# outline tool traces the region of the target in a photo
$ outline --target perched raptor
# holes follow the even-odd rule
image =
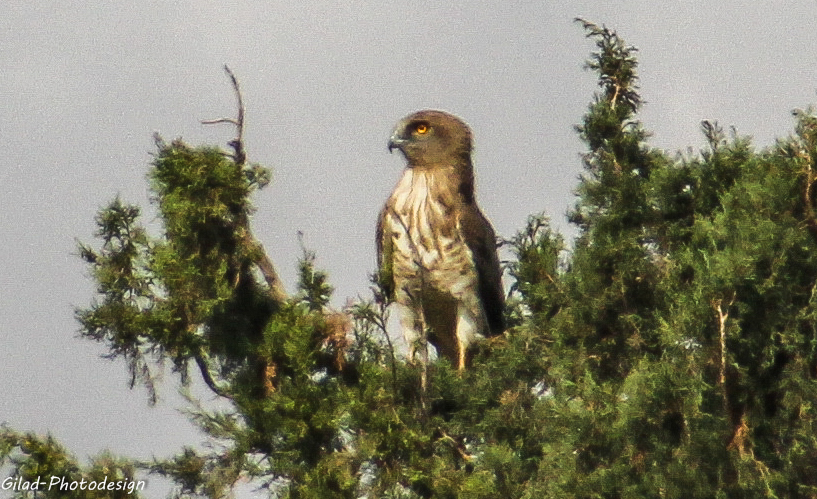
[[[409,359],[413,360],[419,341],[426,339],[437,348],[438,354],[447,358],[461,371],[469,360],[469,347],[481,337],[501,334],[504,329],[504,296],[494,230],[477,205],[474,194],[474,178],[471,158],[472,135],[468,126],[459,118],[441,111],[425,110],[411,114],[398,123],[389,141],[389,150],[400,149],[407,161],[407,166],[389,199],[380,213],[376,236],[380,283],[387,293],[401,308],[401,323],[409,348]]]

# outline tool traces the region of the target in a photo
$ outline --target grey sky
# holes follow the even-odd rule
[[[250,159],[273,169],[273,184],[258,195],[254,226],[290,291],[294,290],[299,230],[336,288],[334,304],[368,293],[367,274],[374,269],[373,228],[378,211],[399,176],[403,158],[387,153],[386,142],[394,123],[413,110],[432,107],[450,110],[470,123],[475,133],[478,200],[500,235],[511,236],[531,213],[546,210],[559,230],[568,228],[563,215],[571,204],[582,148],[573,130],[596,90],[594,77],[582,67],[593,47],[572,19],[578,15],[613,28],[639,49],[644,125],[655,133],[651,144],[672,151],[703,146],[698,122],[711,118],[753,137],[761,147],[792,131],[791,109],[816,102],[817,56],[813,42],[817,15],[812,1],[759,2],[533,1],[439,3],[359,1],[147,1],[133,2],[5,0],[0,21],[0,143],[4,151],[0,174],[0,192],[3,274],[0,280],[0,419],[21,430],[50,431],[82,459],[105,448],[129,457],[163,456],[200,437],[174,408],[179,405],[172,382],[165,385],[159,407],[147,408],[144,390],[128,391],[125,365],[100,359],[101,346],[77,338],[73,308],[90,304],[94,289],[75,253],[75,238],[91,242],[95,212],[115,196],[146,206],[148,199],[146,180],[154,131],[195,144],[223,144],[233,136],[229,127],[202,127],[198,120],[234,114],[233,94],[220,66],[227,62],[241,80],[247,107],[246,140]]]

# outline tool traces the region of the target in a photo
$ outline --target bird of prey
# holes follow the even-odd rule
[[[504,332],[504,296],[494,230],[477,205],[474,193],[474,178],[471,158],[472,136],[470,129],[461,119],[442,111],[425,110],[412,113],[398,123],[388,143],[390,152],[397,148],[405,156],[407,166],[379,216],[376,238],[380,282],[388,297],[401,307],[401,325],[409,347],[409,360],[413,361],[418,342],[425,340],[435,346],[439,355],[448,358],[461,372],[470,360],[472,346],[479,338]]]

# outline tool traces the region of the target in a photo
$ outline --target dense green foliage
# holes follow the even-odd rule
[[[89,466],[83,469],[77,463],[75,458],[50,436],[44,438],[30,433],[21,433],[5,426],[0,426],[0,462],[10,465],[10,476],[4,478],[0,485],[4,497],[14,492],[17,497],[58,497],[62,499],[138,499],[146,489],[146,483],[136,475],[136,466],[128,460],[114,457],[107,452],[102,453],[93,459]],[[95,490],[101,485],[102,490]]]
[[[372,299],[336,313],[327,307],[332,288],[308,252],[300,264],[300,292],[294,297],[277,297],[264,270],[263,251],[249,232],[250,194],[269,179],[265,171],[215,149],[160,142],[150,177],[164,227],[163,235],[153,239],[139,223],[139,209],[116,200],[97,217],[102,248],[81,247],[99,287],[99,302],[77,313],[84,336],[108,344],[111,356],[127,359],[134,380],[153,389],[152,365],[167,358],[185,381],[194,365],[209,387],[230,402],[231,410],[215,412],[196,404],[192,417],[217,443],[206,452],[190,446],[171,459],[137,465],[175,481],[177,496],[223,497],[240,477],[251,479],[278,498],[671,498],[817,497],[817,293],[817,219],[814,200],[817,177],[817,117],[810,111],[796,111],[796,134],[758,152],[745,137],[727,136],[715,122],[701,125],[708,145],[698,156],[672,157],[647,145],[648,134],[638,121],[637,52],[609,29],[581,22],[598,49],[586,65],[599,76],[600,88],[577,130],[587,146],[576,204],[569,218],[580,230],[570,253],[543,216],[534,216],[509,244],[516,256],[505,275],[513,280],[507,314],[511,328],[504,337],[487,342],[469,370],[459,375],[443,360],[428,366],[428,391],[421,390],[421,367],[406,362],[385,333],[387,305],[375,284]],[[50,472],[81,473],[53,442],[4,430],[0,460]],[[117,464],[114,469],[130,474],[129,464]]]

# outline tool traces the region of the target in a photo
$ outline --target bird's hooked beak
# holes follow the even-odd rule
[[[394,149],[399,149],[403,153],[403,146],[407,143],[406,139],[402,137],[400,129],[396,129],[392,135],[389,140],[388,145],[389,152],[392,153]]]

